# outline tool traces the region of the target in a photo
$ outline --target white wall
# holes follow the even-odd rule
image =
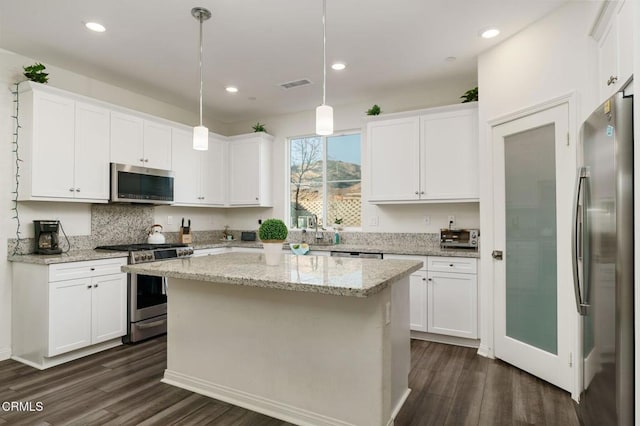
[[[490,254],[493,249],[493,183],[491,179],[493,168],[500,166],[492,164],[491,130],[488,121],[523,110],[574,91],[576,102],[572,103],[570,137],[571,143],[576,143],[579,123],[597,106],[596,65],[596,46],[594,40],[588,36],[600,6],[599,2],[570,2],[558,10],[480,56],[478,63],[478,78],[480,90],[480,192],[481,196],[480,225],[483,235],[481,250],[481,351],[493,355],[493,261]]]
[[[348,105],[334,105],[334,128],[336,133],[352,130],[360,130],[364,123],[365,113],[374,103],[381,106],[383,114],[459,103],[462,94],[476,85],[475,78],[454,78],[429,86],[415,88],[410,92],[389,94],[383,98],[372,99],[367,102]],[[453,214],[460,217],[459,226],[478,227],[478,203],[447,205],[393,206],[380,207],[365,203],[362,210],[363,230],[375,232],[439,232],[440,228],[447,225],[447,215]],[[287,207],[286,178],[287,169],[285,148],[287,138],[315,134],[315,110],[298,113],[280,116],[264,117],[257,120],[266,124],[267,132],[274,136],[273,167],[273,198],[274,206],[271,212],[246,209],[238,215],[235,210],[229,218],[231,228],[254,228],[258,218],[270,213],[275,217],[283,218]],[[249,133],[255,121],[232,124],[228,127],[231,134]],[[373,216],[379,216],[379,226],[375,227],[369,226],[369,218]],[[431,225],[425,226],[423,219],[424,215],[430,215]],[[331,104],[329,87],[328,103]]]

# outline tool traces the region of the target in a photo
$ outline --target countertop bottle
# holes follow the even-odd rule
[[[336,232],[335,230],[334,235],[334,244],[339,244],[340,242],[340,235],[337,230]]]

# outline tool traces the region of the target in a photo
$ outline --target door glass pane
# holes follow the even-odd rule
[[[555,126],[550,124],[506,137],[504,142],[505,148],[506,267],[506,334],[510,337],[557,355],[557,321],[556,212]]]

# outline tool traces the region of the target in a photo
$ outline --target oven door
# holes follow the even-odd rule
[[[167,278],[144,275],[130,274],[130,322],[136,322],[167,314]]]

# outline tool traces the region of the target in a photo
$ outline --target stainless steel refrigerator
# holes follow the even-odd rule
[[[632,98],[618,93],[597,109],[584,123],[581,130],[581,152],[583,160],[578,172],[576,187],[573,248],[574,256],[574,286],[577,307],[582,319],[582,343],[583,391],[577,411],[584,425],[634,425],[634,274],[633,237],[634,233],[633,202],[633,141]]]

